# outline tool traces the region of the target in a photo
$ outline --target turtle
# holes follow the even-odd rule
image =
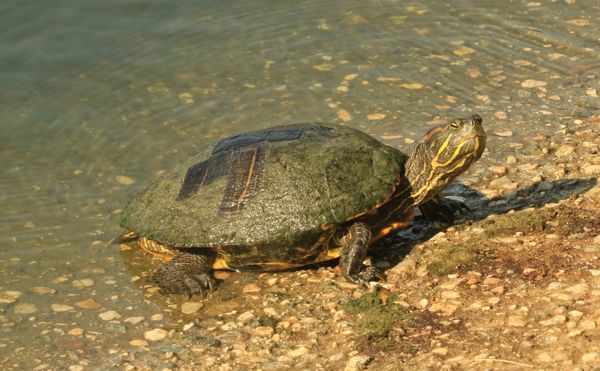
[[[205,295],[217,287],[212,270],[256,271],[269,272],[297,269],[338,258],[338,271],[347,281],[367,287],[369,281],[386,278],[377,268],[363,264],[369,247],[393,231],[408,226],[418,207],[424,216],[451,221],[457,205],[444,198],[441,191],[481,156],[487,142],[480,115],[474,114],[469,117],[452,119],[442,126],[432,128],[416,143],[410,156],[357,129],[338,124],[322,123],[306,123],[278,126],[232,136],[208,145],[195,155],[166,171],[130,201],[122,210],[120,224],[126,231],[120,236],[123,243],[136,244],[143,249],[166,260],[152,275],[162,294]]]

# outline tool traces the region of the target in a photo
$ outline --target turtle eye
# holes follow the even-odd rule
[[[459,120],[454,120],[450,122],[450,128],[453,130],[457,130],[459,129],[461,125],[461,121]]]

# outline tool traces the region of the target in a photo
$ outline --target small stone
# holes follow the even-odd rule
[[[587,165],[581,168],[582,172],[586,175],[595,175],[600,174],[600,165]]]
[[[253,283],[245,286],[242,291],[245,294],[257,293],[262,291],[262,288],[257,284]]]
[[[131,185],[135,183],[136,181],[133,179],[129,177],[121,175],[115,177],[116,182],[122,185]]]
[[[510,137],[514,135],[515,134],[511,131],[509,130],[506,130],[502,131],[497,131],[493,133],[495,135],[501,137]]]
[[[589,352],[582,355],[581,360],[582,362],[589,363],[597,361],[600,356],[600,353],[596,352]]]
[[[345,354],[341,352],[337,353],[336,353],[328,357],[329,361],[334,362],[340,361],[341,360],[345,358]]]
[[[589,286],[585,283],[578,283],[580,284],[573,285],[565,289],[567,291],[571,293],[581,295],[587,293],[589,290]]]
[[[192,314],[198,312],[202,307],[203,309],[204,305],[202,302],[188,302],[190,301],[183,303],[181,306],[181,312],[184,314]]]
[[[351,114],[346,110],[345,109],[341,109],[337,112],[337,116],[341,121],[346,122],[348,122],[352,120],[353,118]]]
[[[586,90],[586,95],[592,97],[598,97],[598,90],[594,88],[590,88]]]
[[[489,184],[491,188],[496,189],[502,190],[511,191],[517,188],[518,187],[518,183],[512,181],[512,180],[505,176],[504,176],[497,179],[492,180]]]
[[[67,333],[72,336],[82,336],[84,334],[84,330],[81,328],[74,328],[70,330]]]
[[[108,311],[104,312],[103,312],[98,315],[102,320],[107,321],[115,320],[121,318],[121,315],[117,312],[113,310]]]
[[[129,323],[133,325],[135,325],[144,321],[146,319],[142,316],[136,316],[132,317],[129,317],[124,320],[124,322]]]
[[[150,317],[151,320],[154,321],[162,321],[164,319],[164,315],[160,313],[156,314],[155,314]]]
[[[543,87],[547,85],[547,82],[545,81],[535,80],[531,79],[527,79],[521,83],[521,86],[525,88],[532,88]]]
[[[493,294],[500,295],[504,294],[505,290],[505,287],[503,286],[498,286],[494,288],[491,291]]]
[[[441,355],[446,355],[448,352],[448,348],[446,347],[439,347],[432,350],[431,353]]]
[[[346,81],[351,81],[355,79],[355,78],[359,76],[358,74],[349,74],[344,77],[345,82]]]
[[[471,54],[475,52],[475,50],[471,48],[462,46],[464,47],[454,50],[454,54],[460,57],[466,56]]]
[[[351,358],[350,359],[346,364],[344,371],[354,371],[366,369],[367,365],[372,361],[372,357],[371,356],[363,355],[358,355]]]
[[[69,371],[83,371],[84,369],[85,368],[81,365],[70,365],[68,368]]]
[[[495,175],[499,176],[503,176],[507,174],[508,173],[508,169],[506,166],[498,165],[488,167],[489,171]]]
[[[309,351],[306,347],[302,346],[299,347],[287,353],[287,355],[293,358],[297,358],[302,356],[308,353]]]
[[[253,312],[251,311],[246,311],[238,316],[237,320],[241,322],[245,322],[255,318],[255,316]]]
[[[217,270],[218,271],[214,271],[213,275],[215,279],[222,280],[224,280],[230,277],[231,275],[231,273],[227,271]]]
[[[0,292],[0,303],[3,303],[10,304],[16,301],[22,294],[22,292],[18,291],[2,291],[4,292]]]
[[[589,330],[593,330],[596,329],[597,325],[595,321],[593,320],[583,320],[579,322],[578,328],[585,331]]]
[[[418,90],[423,88],[423,85],[419,83],[403,83],[405,84],[401,84],[401,87],[408,90]]]
[[[508,155],[510,156],[507,156],[506,161],[507,164],[512,165],[516,164],[518,161],[516,157],[512,155]]]
[[[513,316],[509,316],[507,320],[507,325],[513,327],[522,327],[526,326],[527,322],[520,316],[516,315],[511,315]]]
[[[76,280],[72,281],[73,286],[78,287],[88,287],[94,285],[94,280],[90,279],[82,279],[80,280]]]
[[[165,339],[168,333],[166,330],[159,328],[151,330],[145,332],[143,337],[147,340],[152,341],[159,341]]]
[[[544,326],[552,326],[562,324],[566,322],[566,316],[562,315],[557,315],[547,320],[541,321],[539,323]]]
[[[98,309],[102,307],[102,304],[99,303],[92,299],[87,299],[75,303],[76,306],[85,309]]]
[[[317,70],[320,71],[330,71],[334,69],[334,66],[331,64],[324,63],[324,64],[313,65],[312,67]]]
[[[345,93],[349,91],[349,87],[344,85],[343,85],[336,87],[336,92],[343,93]]]
[[[33,287],[32,290],[35,293],[41,295],[46,295],[55,294],[56,292],[56,290],[52,288],[48,287]]]
[[[570,320],[575,321],[579,321],[583,317],[583,313],[581,311],[575,310],[569,311],[567,315]]]
[[[495,117],[499,119],[503,120],[507,119],[507,113],[503,111],[499,111],[495,113]]]
[[[13,310],[15,314],[31,314],[36,312],[37,308],[34,304],[30,303],[19,303],[15,305]]]
[[[274,334],[274,330],[272,327],[268,326],[257,326],[253,331],[253,335],[263,337],[270,337]]]
[[[430,312],[437,313],[444,316],[450,316],[454,314],[458,308],[458,305],[450,303],[433,303],[428,309]]]
[[[379,113],[373,113],[375,114],[371,114],[367,115],[367,119],[370,120],[381,120],[385,118],[386,116],[385,114]]]
[[[441,293],[441,297],[444,299],[456,299],[460,297],[461,296],[459,292],[457,291],[444,291]]]
[[[552,356],[551,353],[545,351],[541,351],[536,358],[537,361],[541,363],[549,363],[554,361]]]
[[[564,146],[559,147],[556,152],[556,156],[560,157],[564,157],[573,155],[575,152],[575,148],[571,146],[567,145],[562,145]]]
[[[52,303],[51,308],[54,312],[65,312],[70,311],[74,309],[74,307],[68,305],[58,304],[53,304]]]
[[[145,346],[149,345],[147,344],[149,343],[145,340],[141,339],[134,339],[130,341],[129,344],[136,347]]]

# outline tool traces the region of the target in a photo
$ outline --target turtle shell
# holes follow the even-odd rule
[[[334,226],[383,202],[394,190],[403,171],[407,156],[358,130],[334,124],[318,124],[308,123],[276,127],[235,136],[219,141],[183,163],[164,173],[131,201],[122,211],[121,226],[164,244],[176,247],[238,247],[243,250],[269,247],[279,249],[288,248],[287,254],[293,256],[293,248],[313,244]]]

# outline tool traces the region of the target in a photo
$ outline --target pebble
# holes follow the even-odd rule
[[[428,309],[430,312],[437,313],[444,316],[450,316],[454,314],[458,308],[458,305],[450,303],[433,303]]]
[[[88,287],[94,285],[94,280],[90,279],[79,279],[81,280],[76,280],[72,281],[73,286],[81,288],[82,287]]]
[[[55,294],[56,292],[56,290],[52,288],[48,287],[33,287],[32,290],[35,293],[41,295],[46,295]]]
[[[204,303],[200,302],[186,302],[181,305],[181,312],[184,314],[192,314],[197,312],[202,308],[204,307]]]
[[[105,321],[109,321],[121,318],[121,315],[117,312],[113,310],[108,310],[110,311],[103,312],[98,315],[99,317],[100,318]]]
[[[517,188],[518,187],[518,183],[512,181],[512,180],[505,176],[502,177],[497,179],[492,180],[489,185],[492,189],[511,191]]]
[[[255,316],[253,312],[251,311],[246,311],[238,316],[237,320],[240,322],[245,322],[255,318]]]
[[[71,329],[67,332],[69,335],[76,336],[82,336],[84,334],[84,330],[81,328],[74,328],[72,329]]]
[[[495,117],[502,120],[507,119],[507,113],[503,111],[499,111],[495,113]]]
[[[372,357],[371,356],[363,355],[357,355],[350,358],[350,359],[346,364],[344,371],[351,371],[362,370],[366,368],[368,364],[372,361]]]
[[[145,346],[149,345],[147,344],[149,343],[145,340],[141,339],[134,339],[130,341],[129,344],[136,347]]]
[[[51,305],[51,309],[55,312],[65,312],[70,311],[74,309],[74,307],[68,305],[60,304],[56,304],[56,303]]]
[[[583,174],[588,175],[595,175],[600,174],[600,165],[585,165],[587,166],[583,166],[581,170],[582,170]]]
[[[471,48],[462,46],[464,47],[462,47],[453,51],[455,55],[461,57],[469,55],[475,52],[475,50]]]
[[[419,83],[403,83],[405,84],[401,84],[401,87],[408,90],[418,90],[423,88],[423,85]]]
[[[102,307],[102,304],[99,303],[92,299],[86,299],[75,303],[76,306],[85,309],[98,309]]]
[[[555,154],[556,154],[557,157],[564,157],[572,155],[576,152],[575,151],[574,147],[568,145],[564,145],[560,147],[559,147]]]
[[[516,157],[512,155],[508,155],[510,156],[507,156],[506,161],[507,164],[512,165],[516,164],[518,161]]]
[[[263,337],[270,337],[274,334],[274,330],[272,327],[268,326],[257,326],[253,331],[253,335]]]
[[[166,330],[159,328],[151,330],[145,332],[143,337],[147,340],[152,341],[159,341],[165,339],[168,333]]]
[[[514,135],[515,134],[511,131],[509,130],[506,130],[502,131],[498,131],[494,132],[494,135],[501,137],[510,137]]]
[[[562,315],[557,315],[549,319],[541,321],[539,323],[544,326],[552,326],[562,324],[566,322],[566,316]]]
[[[162,321],[164,319],[164,315],[160,313],[156,314],[155,314],[150,317],[151,320],[154,321]]]
[[[597,325],[595,321],[593,320],[583,320],[579,322],[578,328],[585,331],[587,330],[591,330],[596,329]]]
[[[30,303],[19,303],[15,305],[13,310],[15,314],[31,314],[36,312],[37,308],[34,304]]]
[[[306,347],[302,346],[288,352],[287,354],[289,357],[296,358],[300,357],[308,353],[309,351]]]
[[[133,317],[129,317],[124,320],[124,322],[129,323],[133,325],[139,324],[139,323],[143,322],[145,318],[142,316],[135,316]]]
[[[367,115],[367,119],[370,120],[381,120],[385,118],[386,116],[385,114],[379,113],[375,113]]]
[[[513,327],[522,327],[526,326],[527,322],[520,316],[516,315],[512,315],[508,317],[507,321],[507,325]]]
[[[244,287],[242,291],[245,294],[257,293],[262,291],[262,289],[259,285],[255,283],[252,283],[245,286]]]
[[[530,79],[528,79],[521,82],[521,86],[524,88],[532,88],[543,87],[547,86],[547,82],[545,81],[536,80]]]
[[[462,295],[457,291],[444,291],[441,293],[441,297],[444,299],[456,299],[460,297]]]
[[[10,304],[14,302],[21,296],[22,296],[22,292],[20,291],[2,291],[4,292],[0,292],[0,303],[5,303]]]
[[[495,165],[490,167],[489,166],[488,170],[495,175],[499,176],[503,176],[507,174],[508,172],[508,168],[505,166],[499,165]]]
[[[134,179],[127,176],[120,175],[115,177],[115,181],[120,184],[123,185],[131,185],[135,183],[136,182]]]
[[[344,109],[340,109],[337,113],[337,118],[344,122],[348,122],[352,120],[353,118],[351,114],[346,110]]]
[[[448,348],[446,347],[439,347],[432,350],[431,353],[441,355],[446,355],[448,352]]]
[[[596,352],[590,352],[583,354],[581,357],[581,361],[586,363],[595,362],[600,358],[600,353]]]

